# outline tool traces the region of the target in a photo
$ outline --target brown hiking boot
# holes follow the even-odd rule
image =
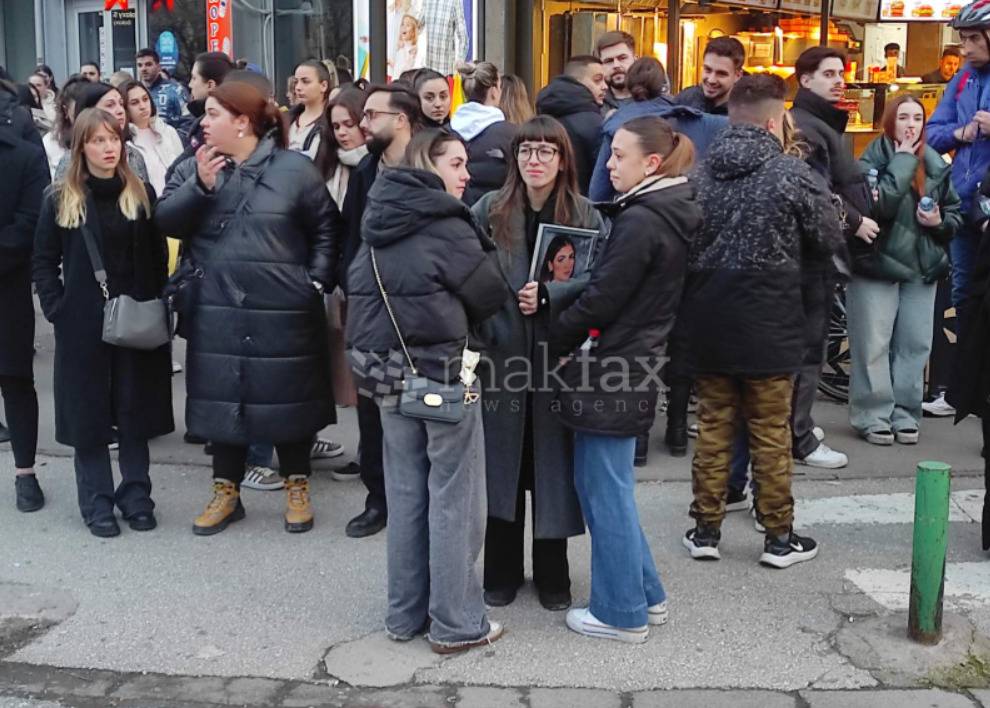
[[[314,518],[309,496],[309,477],[302,475],[293,475],[286,480],[285,487],[287,494],[287,509],[285,517],[285,530],[291,533],[300,533],[308,531],[313,528]]]
[[[212,535],[222,532],[232,523],[245,518],[245,510],[241,503],[239,492],[233,482],[221,479],[215,479],[212,498],[203,514],[195,519],[193,529],[194,534],[204,536]]]

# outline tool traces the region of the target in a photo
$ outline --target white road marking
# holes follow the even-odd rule
[[[946,609],[968,610],[990,605],[990,564],[983,562],[947,564],[944,593]],[[910,568],[896,570],[884,569],[851,569],[846,571],[845,576],[871,598],[888,609],[896,611],[904,611],[909,609],[910,577]]]
[[[892,493],[888,494],[829,497],[796,501],[794,526],[798,529],[824,525],[845,524],[913,524],[915,497],[914,493]],[[984,491],[980,490],[962,490],[950,494],[949,522],[973,523],[981,520]]]

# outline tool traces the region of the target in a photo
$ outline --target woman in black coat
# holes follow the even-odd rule
[[[75,466],[79,506],[84,519],[94,536],[117,536],[120,531],[112,509],[116,505],[133,530],[155,529],[149,470],[148,440],[174,430],[171,401],[171,359],[168,345],[149,352],[107,345],[101,340],[104,298],[86,247],[83,228],[91,230],[107,274],[108,297],[124,294],[142,302],[159,296],[167,277],[167,246],[151,220],[152,188],[139,180],[124,158],[123,130],[109,113],[95,108],[80,113],[75,123],[72,153],[66,176],[45,198],[35,240],[33,277],[45,317],[54,324],[56,348],[55,355],[56,440],[75,449]],[[114,490],[109,454],[113,426],[118,429],[121,484]]]
[[[309,495],[310,453],[315,433],[336,420],[330,377],[327,321],[322,307],[324,290],[333,289],[334,249],[330,216],[331,202],[322,177],[307,156],[286,149],[284,126],[279,112],[256,87],[242,82],[226,82],[210,94],[202,123],[206,144],[176,168],[156,208],[156,219],[163,231],[186,242],[186,259],[176,298],[181,316],[180,331],[188,339],[186,421],[189,433],[213,442],[214,494],[204,513],[193,522],[196,535],[215,535],[245,515],[239,494],[249,443],[275,444],[287,493],[286,531],[306,532],[314,525]]]
[[[592,540],[592,574],[590,607],[570,610],[566,622],[572,630],[590,636],[638,644],[646,640],[650,624],[664,624],[667,620],[666,596],[640,525],[633,493],[635,478],[633,466],[636,435],[649,431],[654,420],[663,350],[674,321],[683,286],[689,240],[703,220],[686,173],[693,162],[694,150],[689,139],[672,131],[665,119],[651,116],[632,119],[619,129],[612,142],[608,166],[612,183],[621,196],[610,211],[614,221],[608,241],[585,291],[571,307],[564,311],[551,329],[552,342],[564,354],[582,348],[564,368],[558,411],[561,421],[575,432],[575,484]]]
[[[16,472],[16,506],[22,512],[36,511],[44,506],[44,496],[34,474],[34,463],[38,433],[38,404],[33,379],[35,316],[31,288],[31,258],[34,234],[45,188],[50,182],[43,151],[34,145],[16,137],[12,131],[0,130],[0,164],[4,165],[0,175],[0,392],[3,396]]]

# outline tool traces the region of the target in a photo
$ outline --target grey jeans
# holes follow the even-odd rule
[[[390,636],[401,641],[411,638],[430,620],[430,641],[453,646],[482,638],[491,630],[485,611],[482,588],[475,566],[484,541],[487,500],[486,493],[484,438],[480,401],[466,407],[464,418],[457,424],[427,421],[403,416],[395,405],[383,404],[381,420],[384,437],[384,471],[389,510],[387,536],[388,604],[385,626]]]
[[[932,344],[936,285],[923,283],[920,279],[905,283],[897,283],[854,276],[847,290],[847,315],[851,361],[849,414],[851,425],[862,435],[877,431],[918,429],[921,421],[925,368]]]

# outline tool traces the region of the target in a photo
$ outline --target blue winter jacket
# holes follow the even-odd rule
[[[184,87],[177,82],[159,78],[154,85],[148,88],[155,103],[159,116],[170,126],[177,129],[183,127],[182,118],[187,112],[188,93]]]
[[[611,145],[614,135],[623,124],[632,119],[649,115],[653,115],[671,120],[676,131],[690,138],[696,148],[698,161],[702,159],[710,143],[717,134],[728,125],[728,119],[724,116],[709,115],[691,107],[675,105],[668,96],[660,96],[650,100],[630,103],[624,106],[606,120],[603,126],[603,138],[589,189],[589,196],[592,201],[609,202],[614,200],[616,193],[611,183],[606,165],[611,155]]]
[[[979,72],[967,63],[947,85],[942,99],[927,124],[927,143],[938,152],[945,153],[956,150],[952,166],[952,182],[962,202],[962,213],[968,213],[969,204],[990,164],[990,135],[979,134],[973,143],[961,143],[953,135],[955,130],[970,123],[978,110],[990,111],[990,85],[981,97],[981,81],[985,86],[990,80],[990,66]]]

